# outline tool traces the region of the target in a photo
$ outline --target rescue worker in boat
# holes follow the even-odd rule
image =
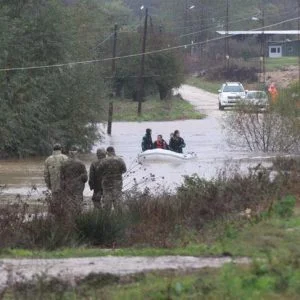
[[[101,162],[106,156],[106,150],[103,148],[99,148],[96,153],[97,157],[97,160],[93,162],[92,163],[90,167],[89,174],[89,182],[90,190],[94,190],[93,194],[92,199],[94,206],[94,208],[100,209],[102,206],[102,202],[101,204],[103,193],[103,189],[102,185],[103,175],[101,172],[101,169],[98,168]]]
[[[175,130],[173,136],[174,137],[171,137],[169,145],[170,149],[171,150],[178,153],[183,153],[183,149],[186,145],[182,137],[180,137],[180,133],[179,130]]]
[[[55,144],[53,147],[53,154],[46,159],[44,169],[44,178],[47,188],[51,190],[52,196],[50,204],[50,212],[55,214],[54,209],[62,199],[61,178],[61,167],[64,162],[68,160],[68,157],[62,153],[62,146],[59,144]]]
[[[113,207],[115,211],[121,209],[121,200],[122,196],[123,180],[122,176],[127,170],[126,165],[123,159],[117,156],[113,147],[108,147],[106,151],[107,151],[107,157],[104,159],[102,159],[97,168],[97,172],[101,173],[103,177],[102,181],[103,195],[102,201],[103,203],[103,209],[108,212],[111,212]]]
[[[162,135],[158,135],[157,138],[157,139],[154,143],[154,149],[162,149],[167,150],[169,149],[168,145],[165,140],[164,140]]]
[[[73,146],[69,152],[69,159],[62,164],[61,169],[61,184],[64,195],[64,202],[65,210],[67,207],[67,213],[76,214],[80,213],[83,208],[83,193],[85,185],[88,179],[87,172],[86,168],[83,162],[78,159],[77,154],[78,156],[78,151],[77,147]]]
[[[148,128],[147,130],[146,128],[146,133],[143,138],[142,141],[142,145],[141,143],[143,153],[144,151],[153,149],[153,145],[152,136],[151,137],[152,130]]]

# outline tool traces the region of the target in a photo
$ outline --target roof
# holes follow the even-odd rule
[[[244,31],[228,31],[228,35],[260,35],[264,34],[269,35],[296,35],[300,34],[300,30],[264,30],[266,31],[260,30],[248,30]],[[217,31],[218,34],[222,35],[226,35],[227,33],[227,31]]]
[[[293,40],[285,39],[287,40],[275,41],[268,41],[268,44],[271,45],[279,45],[291,43],[299,43],[300,41],[300,40],[297,39]]]

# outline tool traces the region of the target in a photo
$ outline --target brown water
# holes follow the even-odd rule
[[[220,112],[217,107],[217,96],[189,86],[183,86],[180,90],[181,95],[207,115],[206,119],[168,122],[123,122],[113,123],[113,136],[106,136],[103,142],[95,145],[93,152],[99,147],[114,146],[118,155],[122,156],[126,162],[129,171],[124,178],[124,190],[128,189],[137,181],[140,188],[148,187],[156,191],[166,188],[173,189],[181,183],[184,175],[191,175],[195,173],[202,177],[210,178],[216,175],[220,169],[238,164],[242,171],[261,162],[268,163],[270,156],[259,153],[252,153],[245,149],[237,151],[227,145],[221,126],[222,115],[227,112]],[[34,198],[42,196],[45,189],[43,178],[43,168],[44,158],[37,159],[19,160],[0,161],[0,186],[5,185],[4,194],[13,196],[17,194],[26,195],[30,194]],[[179,129],[187,145],[185,151],[197,152],[197,160],[169,163],[159,162],[141,166],[137,162],[137,156],[141,149],[141,140],[146,128],[152,128],[153,139],[158,134],[162,134],[166,140],[175,129]],[[95,159],[95,154],[82,156],[88,170],[92,160]],[[86,185],[85,196],[90,196],[91,192]],[[37,187],[33,191],[32,187]]]

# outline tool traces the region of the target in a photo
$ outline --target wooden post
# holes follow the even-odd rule
[[[109,104],[108,120],[108,123],[107,132],[110,136],[112,131],[112,127],[113,111],[113,103],[112,100]]]

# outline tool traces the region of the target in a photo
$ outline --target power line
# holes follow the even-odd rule
[[[282,17],[290,14],[294,14],[295,13],[295,9],[297,9],[297,6],[293,7],[292,7],[290,11],[286,11],[282,13],[277,14],[276,16],[278,17],[278,16]],[[225,15],[221,16],[215,15],[215,16],[203,18],[205,19],[203,20],[216,19],[219,21],[223,20],[224,21],[225,21],[227,16]],[[252,18],[250,17],[255,17],[259,14],[256,12],[256,13],[252,15],[250,12],[246,14],[249,17],[246,17],[235,20],[237,23],[243,20],[249,20]],[[195,20],[188,20],[187,22],[192,24],[187,26],[188,27],[192,27],[201,22],[201,20],[193,21]],[[178,21],[178,18],[176,19],[171,20],[168,22],[177,24],[180,23],[184,23],[184,21]],[[275,15],[272,13],[265,13],[265,17],[272,17]],[[179,26],[175,27],[171,27],[174,29],[178,29],[185,28],[182,26]],[[222,13],[226,8],[226,4],[224,7],[224,9],[222,9]]]
[[[214,25],[216,26],[213,26],[203,29],[199,31],[189,33],[181,35],[178,36],[181,37],[192,35],[203,32],[204,31],[206,31],[217,27],[219,25]],[[249,17],[245,18],[229,22],[227,23],[230,24],[234,24],[239,23],[243,21],[249,20]],[[294,12],[290,12],[287,14],[287,13],[284,15],[292,14],[297,14]],[[279,25],[281,24],[277,24],[273,26]],[[256,30],[258,29],[253,29]]]
[[[113,32],[108,36],[103,40],[103,41],[96,45],[93,49],[94,50],[101,46],[102,45],[112,37],[115,33]]]
[[[114,58],[110,58],[98,59],[82,61],[78,61],[66,63],[47,65],[36,66],[24,67],[4,68],[0,69],[0,72],[14,71],[29,70],[46,69],[64,67],[68,66],[72,67],[76,65],[90,64],[94,63],[110,61],[114,59],[118,60],[131,58],[135,57],[139,57],[143,55],[143,53],[137,53],[135,54],[131,54],[122,56],[118,56]],[[149,55],[154,54],[166,52],[179,49],[193,46],[198,45],[206,44],[210,42],[214,42],[227,38],[223,36],[219,37],[213,38],[212,39],[205,41],[180,45],[151,51],[145,52],[145,55]],[[294,21],[299,19],[299,17],[296,17],[276,23],[272,24],[262,27],[253,29],[248,31],[256,30],[260,30],[272,27],[286,23]],[[233,36],[235,35],[230,35]]]

